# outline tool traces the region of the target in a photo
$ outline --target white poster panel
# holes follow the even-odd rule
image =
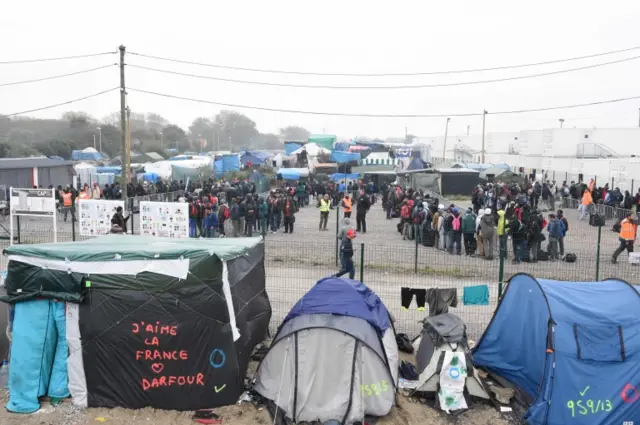
[[[78,201],[78,218],[81,236],[96,236],[109,234],[111,230],[111,220],[115,213],[118,207],[122,207],[124,212],[124,201],[116,200],[92,200],[87,199]]]
[[[10,208],[10,214],[15,215],[49,217],[54,216],[56,212],[56,208],[55,193],[53,189],[25,189],[11,188]]]
[[[173,238],[189,238],[189,220],[188,209],[189,207],[187,203],[162,202],[140,201],[140,235],[147,236],[153,236]]]
[[[47,218],[52,220],[53,242],[57,242],[56,208],[55,189],[23,189],[10,187],[10,244],[13,245],[14,241],[14,216],[27,216]]]

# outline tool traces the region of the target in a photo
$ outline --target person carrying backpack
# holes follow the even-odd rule
[[[423,240],[423,226],[426,218],[426,214],[422,203],[420,203],[417,208],[413,213],[412,222],[413,220],[414,235],[417,244],[422,244]]]
[[[494,221],[491,209],[487,208],[480,222],[480,231],[483,242],[485,258],[487,260],[493,260],[493,253],[495,233],[494,225]]]
[[[557,219],[555,214],[551,213],[553,214],[549,214],[549,223],[547,226],[547,230],[549,233],[549,238],[547,247],[547,251],[550,260],[554,261],[559,259],[558,248],[558,243],[559,239],[563,237],[564,233],[564,225],[562,221]]]
[[[448,247],[448,253],[453,254],[455,247],[456,254],[461,256],[462,223],[462,219],[457,208],[453,208],[450,215],[445,223],[445,224],[449,224],[448,229],[449,235],[449,239],[450,243]]]
[[[411,214],[411,209],[406,199],[402,204],[400,215],[402,226],[402,230],[403,240],[410,239]]]
[[[476,241],[475,237],[476,227],[475,225],[476,221],[476,217],[473,213],[472,209],[468,208],[462,220],[462,232],[464,243],[465,251],[465,255],[469,256],[475,253],[476,247]]]

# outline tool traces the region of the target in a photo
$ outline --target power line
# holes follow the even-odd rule
[[[292,71],[270,69],[250,68],[197,62],[150,55],[133,52],[129,52],[129,54],[141,57],[158,60],[200,66],[239,71],[281,74],[309,75],[316,76],[368,77],[416,76],[481,72],[529,67],[560,63],[611,55],[640,49],[640,45],[628,48],[594,54],[561,59],[532,63],[471,69],[419,72],[395,73],[324,73],[314,72]]]
[[[127,91],[135,92],[162,97],[174,99],[234,108],[257,110],[275,112],[302,114],[311,115],[337,116],[352,117],[383,118],[430,118],[463,117],[482,116],[483,112],[474,113],[434,114],[378,114],[356,113],[340,113],[298,110],[283,109],[235,104],[191,98],[174,95],[155,92],[128,87]],[[506,111],[488,112],[489,115],[499,115],[546,111],[562,109],[567,109],[613,103],[621,102],[631,100],[640,99],[640,96],[633,96],[624,98],[569,105],[539,108]]]
[[[185,73],[163,69],[154,68],[132,64],[126,64],[130,67],[149,71],[195,78],[228,82],[233,83],[285,87],[315,89],[358,89],[363,90],[398,89],[417,89],[458,86],[484,84],[535,78],[584,70],[594,68],[640,59],[640,55],[635,57],[626,58],[613,61],[583,66],[582,67],[559,70],[542,73],[494,79],[434,84],[403,85],[389,86],[344,86],[322,85],[291,84],[232,79]]]
[[[0,114],[0,118],[5,118],[25,114],[54,108],[74,103],[95,97],[120,89],[120,87],[117,87],[109,89],[103,91],[82,97],[70,100],[55,104],[33,109],[17,112],[9,114]]]
[[[93,57],[113,54],[117,53],[114,51],[112,52],[106,52],[90,54],[59,57],[48,58],[30,59],[22,60],[4,61],[0,61],[0,65],[22,64],[29,63],[48,62],[53,61],[57,61],[77,59]]]
[[[92,72],[114,66],[118,65],[114,63],[94,68],[75,72],[71,73],[63,74],[41,78],[35,79],[18,81],[6,83],[0,83],[0,87],[12,86],[17,85],[39,82],[52,80],[62,78],[83,74]]]

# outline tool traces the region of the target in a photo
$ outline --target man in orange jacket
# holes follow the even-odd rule
[[[637,232],[637,221],[635,216],[631,211],[625,219],[621,222],[619,236],[620,245],[614,252],[611,260],[613,264],[616,264],[618,256],[625,250],[629,253],[633,252],[634,244],[636,238]]]
[[[591,206],[593,203],[593,199],[591,193],[588,189],[585,189],[582,196],[581,204],[578,209],[579,209],[579,220],[583,220],[587,216],[588,216],[591,211]]]

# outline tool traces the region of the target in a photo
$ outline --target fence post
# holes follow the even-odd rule
[[[600,260],[601,236],[601,232],[602,226],[598,226],[597,247],[596,269],[596,282],[600,280],[599,278],[600,270]]]
[[[20,216],[16,216],[17,226],[17,243],[19,244],[21,243],[20,230]],[[12,240],[11,242],[13,242]],[[11,235],[10,236],[11,238]]]
[[[565,172],[565,183],[566,181],[568,185],[568,172]]]
[[[503,245],[500,241],[500,235],[499,238],[499,274],[498,278],[499,282],[498,289],[498,300],[500,300],[502,296],[503,291],[504,271],[504,261],[506,253],[506,247],[508,240],[504,245],[504,250]]]
[[[129,198],[130,202],[129,201],[130,207],[129,205],[130,211],[131,223],[131,233],[133,236],[134,232],[134,208],[134,198]]]
[[[336,207],[336,228],[335,249],[335,263],[337,267],[339,264],[339,244],[338,237],[340,224],[339,223],[340,219],[339,218],[340,205],[339,201]]]
[[[631,193],[633,196],[634,190],[634,179],[632,179],[631,186]]]
[[[615,179],[613,176],[611,179],[611,189],[612,191],[615,186],[614,181],[615,183]]]
[[[76,221],[74,216],[73,213],[71,218],[72,232],[72,241],[76,242],[75,225],[75,221]]]
[[[365,244],[363,243],[361,243],[360,256],[360,281],[363,282],[364,282],[364,262]]]
[[[415,232],[414,230],[415,249],[414,268],[414,273],[416,273],[417,275],[418,269],[418,239],[416,234],[415,236]],[[414,228],[415,230],[415,225]]]
[[[556,177],[555,175],[556,173],[554,169],[553,174],[552,181],[554,181],[556,180],[555,176]]]

